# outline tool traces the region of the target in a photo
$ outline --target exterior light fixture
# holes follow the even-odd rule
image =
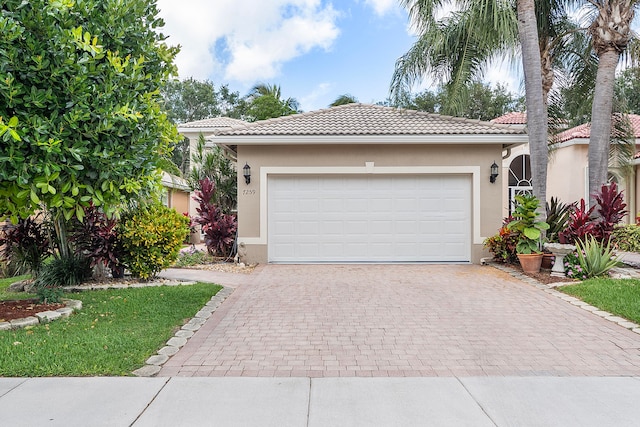
[[[245,179],[245,181],[247,185],[250,184],[251,180],[251,169],[247,162],[243,168],[243,175]]]
[[[498,178],[499,173],[499,169],[498,165],[494,161],[490,168],[491,172],[490,177],[490,181],[491,183],[495,183],[497,176]]]

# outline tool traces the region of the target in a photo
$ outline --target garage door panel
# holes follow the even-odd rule
[[[471,226],[470,210],[471,188],[469,177],[459,176],[368,176],[282,176],[270,177],[268,183],[268,249],[270,262],[342,262],[445,261],[469,261]]]

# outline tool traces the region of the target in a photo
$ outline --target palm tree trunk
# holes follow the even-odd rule
[[[588,155],[589,171],[589,185],[590,203],[593,203],[592,196],[597,191],[607,182],[608,164],[610,144],[612,111],[615,80],[615,71],[621,54],[615,49],[607,49],[599,55],[599,61],[592,107],[592,117]]]
[[[547,165],[548,157],[548,118],[543,93],[542,72],[540,52],[534,0],[517,0],[518,25],[522,54],[525,83],[526,103],[532,178],[533,193],[539,200],[541,204],[541,211],[544,217],[544,209],[546,198]]]

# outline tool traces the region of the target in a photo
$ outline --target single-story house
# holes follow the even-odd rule
[[[577,201],[583,198],[588,201],[588,151],[590,135],[590,124],[588,123],[558,133],[550,146],[550,156],[548,165],[547,186],[547,198],[555,197],[566,203]],[[520,192],[532,190],[529,154],[529,145],[525,144],[505,151],[503,158],[503,174],[508,175],[508,180],[503,181],[504,185],[503,192],[505,203],[503,210],[503,215],[508,217],[512,204],[514,195]],[[630,215],[626,220],[633,221],[640,206],[640,176],[637,172],[640,165],[640,152],[633,161],[633,174],[626,175],[612,169],[609,175],[610,180],[615,180],[624,193]],[[493,120],[492,123],[526,127],[526,113],[510,113]],[[628,115],[630,126],[636,141],[636,148],[640,147],[640,115]]]
[[[224,131],[209,139],[235,154],[237,159],[238,180],[239,255],[245,263],[433,262],[477,262],[488,254],[483,247],[483,239],[494,234],[502,222],[502,175],[492,176],[492,165],[497,171],[504,150],[527,143],[527,136],[523,128],[374,105],[349,104],[336,107],[247,124]]]

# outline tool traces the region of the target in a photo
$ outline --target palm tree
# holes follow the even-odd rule
[[[464,0],[458,1],[430,0],[401,0],[420,36],[410,50],[397,61],[391,87],[392,97],[402,96],[413,82],[427,75],[443,76],[447,82],[447,92],[452,94],[451,102],[462,105],[468,83],[479,76],[485,66],[499,54],[514,54],[520,44],[525,75],[526,100],[529,117],[528,126],[530,141],[532,171],[535,177],[533,185],[535,195],[542,201],[546,201],[546,175],[548,146],[547,142],[548,122],[545,100],[552,83],[547,82],[543,85],[541,51],[551,53],[552,44],[547,40],[539,37],[539,33],[550,38],[554,35],[549,29],[539,31],[536,15],[536,2],[532,0],[518,0],[514,3],[495,0]],[[438,7],[455,3],[460,8],[448,18],[440,22],[435,17]],[[545,70],[544,77],[553,79],[553,72]],[[544,66],[550,68],[552,61],[545,60]],[[543,22],[550,25],[553,21],[549,18]],[[559,17],[567,16],[558,12]]]
[[[330,104],[330,107],[332,107],[349,104],[358,102],[357,98],[350,94],[343,94],[339,96]]]
[[[281,99],[281,88],[277,84],[270,85],[261,83],[254,86],[247,96],[248,104],[248,114],[252,120],[261,120],[299,113],[299,102],[294,98]]]
[[[615,72],[622,55],[625,51],[632,37],[631,24],[640,1],[636,0],[588,0],[584,2],[591,6],[591,13],[592,21],[589,29],[593,42],[593,48],[598,58],[598,64],[591,116],[591,134],[589,146],[589,194],[595,193],[607,180],[613,106],[613,97],[615,82]]]

